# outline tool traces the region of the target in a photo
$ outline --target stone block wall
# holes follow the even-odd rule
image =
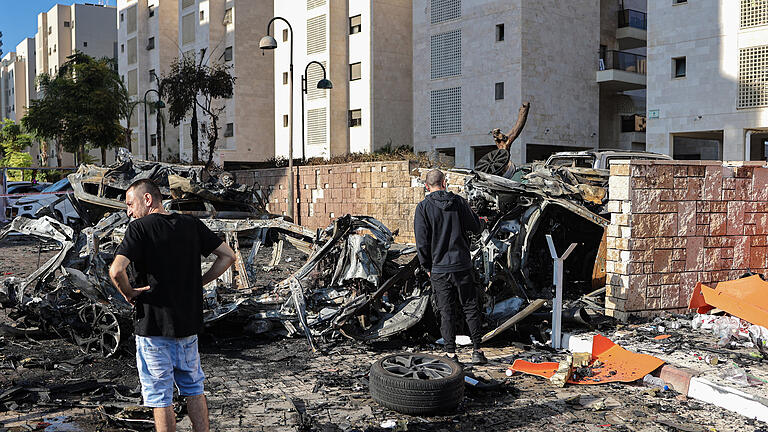
[[[399,230],[398,242],[414,242],[413,217],[416,205],[425,197],[423,178],[428,170],[418,169],[415,163],[407,161],[388,161],[326,165],[304,166],[293,168],[296,222],[311,229],[327,227],[334,219],[347,214],[372,216],[381,221],[392,231]],[[243,170],[235,172],[238,182],[256,186],[268,203],[268,212],[285,215],[288,207],[288,190],[289,186],[288,167],[256,170]],[[447,172],[448,190],[458,193],[463,190],[465,174]]]
[[[685,312],[696,282],[712,283],[737,278],[747,271],[765,273],[768,269],[768,166],[759,162],[684,161],[633,161],[612,165],[609,186],[611,221],[607,234],[607,261],[606,311],[623,320],[629,315],[651,315],[662,310]]]

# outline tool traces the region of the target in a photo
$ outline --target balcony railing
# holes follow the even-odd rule
[[[610,70],[608,69],[620,70],[645,75],[647,68],[647,61],[645,56],[622,51],[616,51],[610,50],[605,52],[605,55],[599,59],[599,70]]]
[[[640,11],[629,9],[623,9],[618,12],[618,27],[621,28],[627,27],[631,27],[643,30],[647,30],[647,17],[646,13]]]

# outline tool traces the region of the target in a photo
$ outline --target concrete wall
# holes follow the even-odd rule
[[[644,315],[654,314],[665,310],[685,312],[696,282],[713,283],[737,278],[747,271],[765,273],[768,269],[768,167],[756,162],[634,161],[630,164],[612,164],[608,207],[612,222],[607,231],[607,275],[606,308],[608,313],[624,320],[629,314]]]
[[[299,203],[296,210],[299,215],[296,222],[311,229],[327,227],[334,219],[347,214],[372,216],[380,220],[392,231],[399,230],[398,242],[414,242],[413,217],[416,205],[425,197],[423,179],[427,170],[418,170],[414,164],[407,161],[388,162],[352,163],[341,165],[323,165],[294,167],[294,176],[298,173],[295,196]],[[257,185],[262,195],[268,202],[268,212],[285,215],[287,208],[289,180],[287,167],[257,170],[243,170],[235,172],[238,182],[251,185]],[[458,193],[463,190],[465,174],[447,172],[448,190]]]
[[[649,150],[673,154],[673,134],[713,131],[722,131],[723,151],[721,158],[728,160],[745,160],[744,144],[746,129],[768,129],[768,108],[737,109],[739,64],[739,48],[764,45],[768,39],[768,26],[740,29],[740,3],[729,0],[702,0],[676,4],[670,1],[651,1],[648,6],[648,110],[659,110],[659,119],[648,119],[647,145]],[[685,78],[673,78],[672,73],[672,58],[686,56],[687,73]]]

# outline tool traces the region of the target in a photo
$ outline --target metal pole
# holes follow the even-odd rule
[[[301,121],[302,151],[302,161],[306,161],[305,150],[305,98],[307,91],[307,87],[306,72],[309,65],[305,69],[305,74],[301,76],[301,93],[302,91],[301,100]]]
[[[147,108],[146,99],[148,94],[150,90],[147,90],[144,95],[143,101],[144,123],[144,130],[145,152],[145,159],[149,161],[148,138],[148,123]]]
[[[6,179],[7,169],[3,167],[0,171],[0,195],[5,195],[7,191],[7,184]],[[7,219],[5,218],[7,203],[7,198],[4,196],[0,196],[0,221],[4,221]]]
[[[556,291],[552,309],[552,323],[551,342],[552,348],[558,349],[561,348],[562,337],[561,333],[562,325],[562,306],[563,284],[563,266],[564,262],[578,244],[573,242],[561,257],[558,257],[551,235],[547,233],[546,237],[553,263],[553,280],[555,285]]]

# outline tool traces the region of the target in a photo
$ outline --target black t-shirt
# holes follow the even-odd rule
[[[134,264],[137,274],[136,287],[150,286],[150,290],[142,293],[136,299],[135,334],[142,336],[186,337],[199,333],[203,324],[203,293],[201,267],[201,257],[210,254],[223,242],[198,219],[187,215],[153,213],[129,223],[123,241],[116,251],[116,255],[124,255]]]

